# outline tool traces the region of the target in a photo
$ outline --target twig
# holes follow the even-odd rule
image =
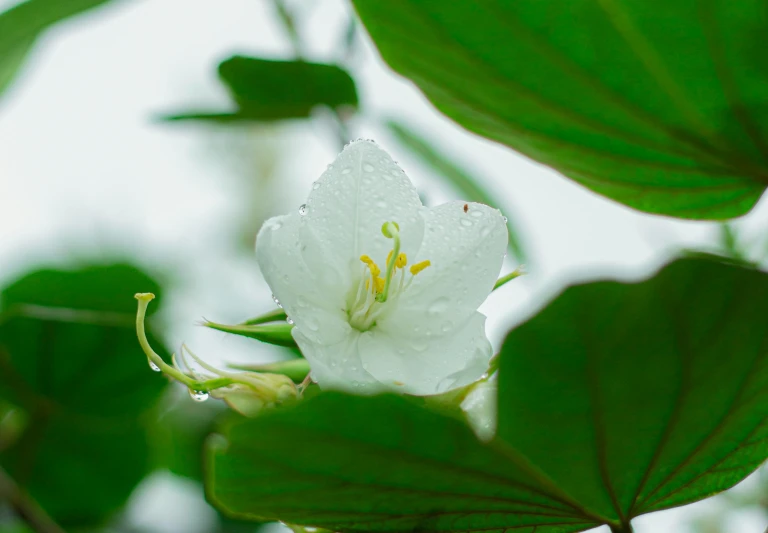
[[[0,500],[7,500],[16,513],[37,533],[66,533],[63,529],[46,513],[44,509],[19,487],[6,471],[0,467]]]

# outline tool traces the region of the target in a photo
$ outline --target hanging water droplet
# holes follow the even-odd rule
[[[308,210],[306,204],[302,204],[299,208],[299,215],[304,216],[306,215]]]
[[[274,294],[272,294],[272,298],[275,304],[280,308],[282,308],[283,307],[279,300],[278,299]]]
[[[374,170],[374,169],[373,165],[367,163],[362,166],[362,167],[365,172],[373,172]]]
[[[506,222],[507,224],[508,220],[506,216],[505,216],[502,217],[505,224]]]
[[[209,393],[204,391],[197,391],[189,388],[189,393],[190,397],[193,401],[200,402],[206,401],[209,397]]]
[[[291,325],[294,325],[294,320],[289,317],[286,317],[286,322]]]
[[[152,371],[156,372],[160,372],[161,370],[153,361],[149,360],[148,359],[149,366]]]

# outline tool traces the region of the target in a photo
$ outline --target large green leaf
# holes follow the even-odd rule
[[[768,56],[762,52],[768,27],[768,13],[762,0],[677,0],[575,0],[567,3],[545,0],[446,2],[439,0],[374,2],[353,0],[357,11],[381,53],[392,68],[414,81],[438,109],[468,129],[507,145],[554,168],[592,190],[640,210],[687,218],[722,219],[749,212],[768,184]]]
[[[325,393],[295,407],[224,427],[224,439],[211,442],[208,494],[217,505],[236,516],[288,521],[343,531],[503,531],[510,528],[531,533],[572,533],[607,523],[616,532],[630,532],[629,520],[636,515],[701,499],[731,486],[753,471],[768,454],[768,276],[752,269],[700,259],[678,260],[652,279],[636,284],[601,282],[571,288],[530,321],[510,333],[501,353],[498,436],[488,444],[479,443],[461,421],[424,409],[407,400],[390,396],[364,398]]]
[[[294,407],[249,420],[236,422],[223,429],[226,442],[211,441],[208,493],[211,500],[226,512],[242,518],[277,520],[329,528],[335,531],[436,531],[445,532],[539,526],[541,531],[575,532],[599,525],[598,521],[583,518],[523,460],[505,450],[480,444],[470,429],[459,420],[433,413],[404,399],[392,396],[365,398],[325,392]],[[544,524],[553,524],[553,529],[544,529]]]
[[[219,64],[219,77],[228,88],[238,108],[236,112],[188,112],[167,116],[166,120],[204,119],[226,122],[233,121],[270,121],[308,117],[317,106],[324,106],[338,110],[345,107],[354,109],[359,105],[354,81],[346,71],[335,65],[313,63],[302,61],[281,61],[235,56]]]
[[[736,484],[768,458],[768,275],[754,270],[701,259],[678,260],[648,281],[636,284],[601,282],[570,288],[532,320],[513,331],[503,345],[500,368],[498,437],[525,455],[563,489],[600,515],[623,522],[637,515],[698,500]]]
[[[167,381],[150,371],[136,339],[133,294],[138,290],[159,291],[157,283],[129,265],[110,265],[67,271],[43,270],[29,274],[4,289],[0,298],[3,308],[0,317],[0,395],[28,415],[27,426],[11,447],[0,455],[0,462],[22,487],[57,520],[65,524],[79,525],[97,522],[119,508],[150,467],[147,435],[143,418],[154,405]]]
[[[0,94],[9,86],[19,68],[23,62],[38,36],[51,25],[61,20],[105,3],[109,0],[27,0],[21,2],[7,11],[0,14]]]

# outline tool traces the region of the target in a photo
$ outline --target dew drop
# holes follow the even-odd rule
[[[308,210],[306,204],[302,204],[299,208],[299,215],[303,216],[306,215]]]
[[[362,167],[365,172],[373,172],[374,170],[374,169],[373,165],[367,163],[362,166]]]
[[[317,322],[317,321],[310,317],[309,317],[305,320],[307,328],[311,330],[312,331],[317,331],[319,330],[319,326]]]
[[[314,190],[316,190],[320,188],[321,184],[317,181],[313,183],[312,188]]]
[[[149,366],[152,371],[156,372],[160,372],[161,370],[153,361],[149,360],[148,359]]]
[[[434,315],[440,313],[446,310],[450,302],[448,298],[444,297],[440,297],[432,302],[428,308],[427,313]]]
[[[204,391],[197,391],[189,388],[189,394],[191,399],[197,402],[202,402],[206,401],[209,397],[209,393]]]
[[[282,308],[283,307],[278,298],[273,294],[272,293],[272,298],[275,304],[280,308]]]
[[[507,224],[508,220],[506,216],[505,216],[502,217],[505,224],[506,222]]]
[[[351,168],[347,167],[342,170],[341,173],[345,175],[350,173],[351,172]]]
[[[462,218],[460,221],[461,225],[462,225],[466,227],[470,227],[473,225],[472,221],[469,220],[465,218]]]
[[[282,223],[280,222],[275,222],[270,226],[270,230],[275,231],[281,228],[282,227]]]
[[[470,214],[472,217],[479,218],[483,216],[483,213],[479,210],[472,210]]]
[[[292,318],[288,317],[286,317],[286,322],[290,325],[294,325],[294,320]]]

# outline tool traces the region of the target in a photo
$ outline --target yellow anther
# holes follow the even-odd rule
[[[387,256],[385,263],[385,265],[389,265],[391,258],[392,258],[393,250],[390,250],[390,251]]]
[[[381,273],[380,269],[372,259],[367,255],[360,256],[361,263],[362,262],[367,265],[372,274],[375,279]]]
[[[410,269],[411,274],[415,276],[416,275],[428,267],[432,265],[431,264],[430,260],[425,260],[411,266]]]
[[[407,263],[407,257],[405,253],[400,253],[397,257],[397,259],[395,265],[397,268],[401,268],[401,269],[405,267]]]
[[[385,287],[385,281],[382,277],[377,277],[374,279],[375,283],[376,292],[378,293],[382,293]]]

